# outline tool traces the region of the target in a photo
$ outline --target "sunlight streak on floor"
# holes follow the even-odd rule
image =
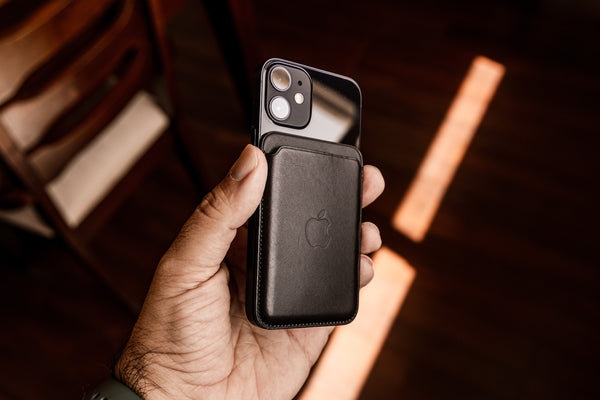
[[[374,254],[375,275],[373,281],[360,292],[360,307],[356,319],[350,324],[336,328],[304,390],[299,398],[303,400],[332,399],[354,399],[358,397],[381,349],[391,327],[415,277],[415,270],[400,256],[388,248],[384,247]]]
[[[479,55],[474,60],[449,109],[418,171],[394,216],[392,224],[399,231],[414,241],[419,242],[423,240],[458,167],[461,162],[472,139],[505,72],[503,65]]]

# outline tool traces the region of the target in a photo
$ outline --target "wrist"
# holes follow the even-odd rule
[[[169,397],[164,389],[164,383],[157,381],[156,376],[160,376],[155,371],[158,366],[152,351],[130,340],[114,367],[113,372],[114,378],[128,387],[140,397],[147,400],[160,399]]]
[[[86,400],[95,400],[99,399],[112,400],[143,400],[127,387],[113,378],[109,378],[94,389],[90,394],[85,397]]]

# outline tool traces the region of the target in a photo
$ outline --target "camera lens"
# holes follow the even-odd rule
[[[281,121],[287,119],[290,113],[290,105],[288,101],[284,98],[280,96],[275,96],[270,102],[269,106],[272,116],[276,119]]]
[[[288,89],[291,85],[291,76],[287,69],[282,67],[278,66],[271,70],[270,78],[272,84],[276,89],[280,91],[284,91]]]

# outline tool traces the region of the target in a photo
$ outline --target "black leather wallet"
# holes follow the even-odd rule
[[[269,329],[345,324],[355,317],[358,307],[362,186],[362,157],[357,147],[274,132],[262,136],[261,146],[269,163],[269,174],[263,199],[249,226],[249,249],[246,311],[249,319],[258,326]]]

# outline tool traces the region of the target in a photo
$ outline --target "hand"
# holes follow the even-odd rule
[[[263,152],[248,144],[225,179],[207,195],[187,222],[159,264],[138,320],[114,371],[116,377],[146,399],[223,399],[228,398],[291,399],[303,384],[326,343],[332,327],[324,327],[267,331],[249,324],[244,312],[246,230],[242,227],[260,203],[267,177],[267,164]],[[371,166],[364,166],[363,207],[375,200],[383,190],[384,182],[379,170]],[[372,253],[381,246],[379,231],[373,223],[362,224],[361,253]],[[372,260],[363,254],[361,258],[360,273],[361,287],[373,277]]]

